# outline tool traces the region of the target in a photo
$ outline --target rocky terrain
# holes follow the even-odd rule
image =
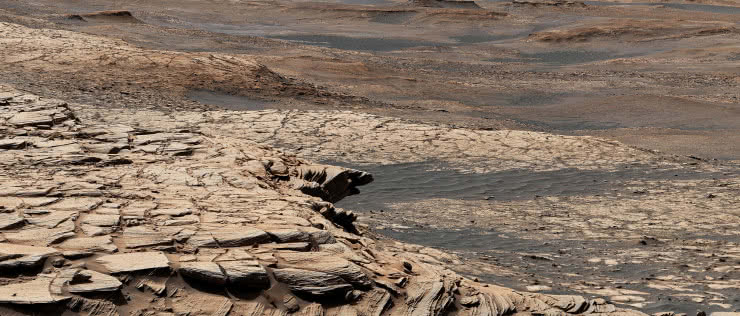
[[[66,310],[88,315],[258,315],[296,313],[303,315],[435,315],[443,312],[462,315],[547,314],[641,314],[615,308],[602,299],[586,299],[580,296],[532,294],[475,282],[453,273],[432,257],[385,246],[383,242],[359,234],[353,225],[356,215],[332,205],[373,180],[372,175],[356,170],[315,164],[255,142],[248,137],[227,137],[206,127],[196,128],[200,113],[178,113],[179,119],[157,112],[144,115],[133,111],[128,119],[140,123],[128,125],[126,112],[120,112],[114,121],[94,120],[78,114],[101,115],[93,108],[40,97],[3,86],[0,96],[2,111],[2,235],[0,267],[4,276],[0,292],[3,315],[60,314]],[[229,113],[206,112],[216,116]]]
[[[700,315],[733,316],[740,310],[740,57],[740,10],[734,1],[665,2],[555,1],[432,1],[142,0],[13,0],[0,3],[0,271],[0,315],[134,315],[138,316],[249,315]]]

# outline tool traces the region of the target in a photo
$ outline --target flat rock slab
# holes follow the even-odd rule
[[[355,285],[362,287],[370,287],[371,281],[358,265],[331,253],[321,252],[299,252],[281,251],[275,256],[281,261],[278,265],[282,268],[293,268],[320,272],[338,276],[347,281]]]
[[[83,218],[81,223],[90,225],[95,226],[105,227],[116,226],[120,223],[120,215],[94,214],[90,214]]]
[[[88,270],[81,270],[77,272],[78,277],[85,280],[81,282],[74,282],[74,279],[69,283],[67,288],[69,292],[74,293],[106,292],[111,292],[119,290],[122,284],[117,278],[99,272]]]
[[[0,271],[9,270],[19,268],[27,268],[36,266],[40,264],[48,257],[59,252],[54,248],[19,245],[7,243],[0,243]]]
[[[311,227],[288,228],[276,226],[274,227],[260,227],[263,229],[278,243],[307,242],[315,242],[319,244],[326,244],[335,243],[336,241],[330,232],[323,230],[321,230]]]
[[[239,230],[217,231],[212,232],[211,234],[221,247],[236,247],[247,246],[260,243],[264,243],[270,239],[269,235],[262,230],[244,227],[246,228]]]
[[[348,283],[340,277],[336,275],[321,272],[299,269],[287,268],[285,269],[274,269],[273,273],[277,281],[288,285],[291,290],[295,292],[313,296],[328,296],[341,295],[353,289],[352,285]]]
[[[86,224],[82,224],[81,223],[80,228],[85,235],[90,236],[102,236],[104,235],[113,233],[117,228],[112,226],[106,227],[97,226]]]
[[[66,299],[66,297],[54,295],[50,292],[50,286],[53,280],[53,277],[45,275],[28,282],[5,285],[0,287],[0,303],[23,304],[39,304],[54,303]]]
[[[22,225],[26,221],[23,218],[11,213],[4,213],[0,214],[0,230],[6,229],[10,229],[15,228]]]
[[[245,261],[231,261],[219,262],[220,265],[228,278],[230,284],[253,288],[266,288],[270,285],[267,271],[255,261],[243,260]]]
[[[97,237],[83,237],[73,238],[66,240],[57,246],[61,249],[68,250],[102,251],[109,252],[115,252],[118,248],[113,242],[111,236],[101,236]]]
[[[48,111],[38,111],[34,112],[22,112],[17,114],[11,118],[8,122],[9,124],[17,126],[36,125],[51,125],[53,122],[53,118]]]
[[[50,255],[56,253],[57,251],[55,248],[20,245],[9,243],[0,243],[0,253],[5,254],[31,255]]]
[[[218,264],[211,262],[187,262],[181,264],[178,272],[185,277],[197,280],[213,285],[225,285],[227,281],[227,278],[222,271]]]
[[[48,228],[54,228],[65,221],[69,219],[75,220],[79,213],[75,211],[50,211],[49,215],[34,217],[29,217],[25,219],[31,224]]]
[[[66,239],[74,236],[75,224],[70,221],[66,221],[53,228],[38,227],[30,228],[26,228],[22,230],[13,232],[5,232],[4,235],[9,241],[14,242],[34,245],[35,246],[46,246]]]
[[[136,226],[134,227],[126,228],[123,233],[121,238],[118,240],[122,241],[126,248],[130,249],[134,248],[165,245],[172,244],[173,238],[165,233],[160,231],[156,231],[150,228],[142,226]]]
[[[138,252],[134,253],[131,253],[108,255],[95,259],[95,263],[99,264],[111,273],[131,272],[143,270],[169,268],[169,260],[162,252]]]

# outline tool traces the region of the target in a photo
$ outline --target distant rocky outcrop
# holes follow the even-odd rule
[[[415,6],[429,7],[438,8],[443,8],[466,9],[482,9],[475,1],[457,0],[411,0],[411,4]]]
[[[78,14],[72,14],[67,16],[68,19],[89,22],[104,22],[127,23],[144,23],[133,16],[133,15],[130,11],[120,10],[110,10],[108,11],[102,11]]]
[[[524,0],[512,0],[512,4],[516,6],[527,6],[538,7],[542,6],[565,7],[584,7],[588,6],[582,1],[564,0],[556,0],[550,1],[544,0],[542,1],[538,0],[534,1]]]

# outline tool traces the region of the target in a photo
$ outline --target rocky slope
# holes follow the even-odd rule
[[[186,120],[157,125],[135,124],[149,119],[135,112],[122,112],[118,125],[98,114],[98,119],[83,117],[81,113],[97,113],[90,107],[44,98],[5,87],[0,91],[0,182],[0,227],[2,234],[0,265],[3,274],[0,297],[2,315],[60,314],[72,312],[84,315],[306,315],[495,315],[642,314],[619,309],[601,299],[527,293],[468,280],[415,252],[398,252],[358,233],[352,224],[356,215],[334,207],[331,202],[357,192],[356,186],[372,182],[372,176],[361,171],[314,164],[236,135],[231,137],[190,125]],[[180,113],[197,117],[202,113]]]

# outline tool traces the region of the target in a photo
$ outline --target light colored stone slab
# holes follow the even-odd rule
[[[111,273],[131,272],[143,270],[169,268],[169,260],[162,252],[137,252],[135,253],[131,253],[108,255],[95,259],[95,263],[99,264]]]

